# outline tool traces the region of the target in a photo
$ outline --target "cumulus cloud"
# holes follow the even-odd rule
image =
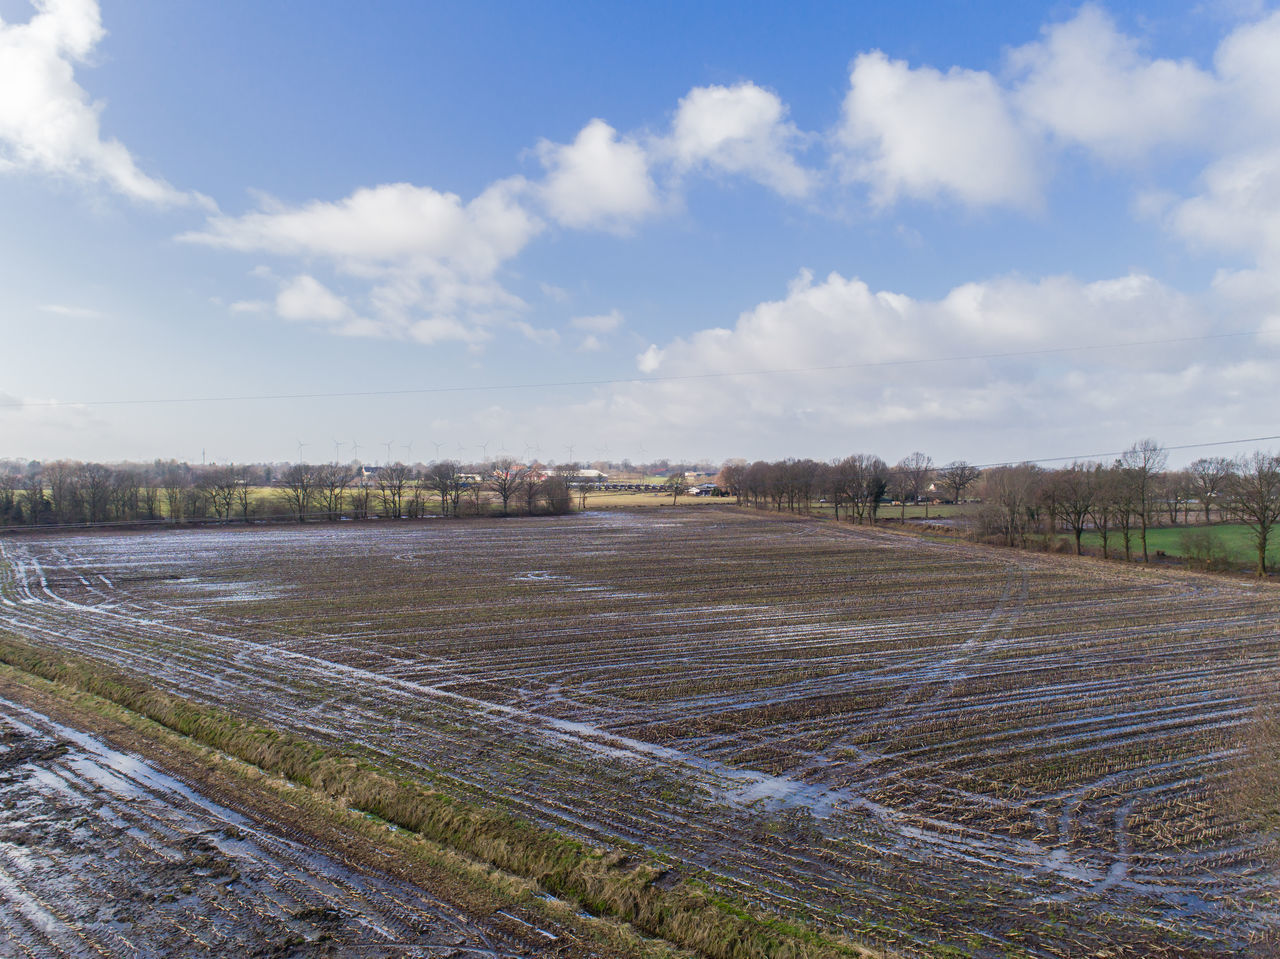
[[[812,173],[800,166],[792,154],[803,138],[799,131],[786,120],[787,108],[776,94],[748,81],[729,87],[716,85],[694,88],[679,102],[669,137],[656,143],[657,153],[670,157],[678,172],[701,169],[749,177],[786,196],[803,197],[812,190],[814,179]]]
[[[75,64],[84,64],[105,34],[95,0],[34,0],[35,13],[27,23],[8,24],[0,19],[0,170],[29,171],[103,183],[131,199],[161,206],[196,205],[211,207],[211,201],[198,194],[179,191],[163,180],[141,172],[127,147],[114,138],[104,138],[99,125],[103,104],[91,102],[88,94],[75,80]]]
[[[1177,233],[1194,245],[1249,253],[1275,267],[1280,267],[1280,146],[1229,156],[1209,165],[1202,177],[1203,191],[1179,204],[1172,212],[1170,221]]]
[[[529,185],[519,176],[495,182],[469,203],[454,194],[402,183],[360,189],[338,202],[316,201],[293,208],[266,201],[261,209],[239,216],[211,216],[204,229],[181,235],[182,241],[227,249],[328,262],[335,270],[369,282],[364,310],[336,297],[308,274],[281,289],[274,310],[283,318],[315,320],[345,334],[401,337],[428,344],[453,339],[477,346],[490,337],[484,327],[511,323],[526,305],[502,286],[497,274],[544,226],[521,202]]]
[[[913,66],[875,50],[854,59],[841,119],[834,136],[838,165],[846,181],[867,183],[873,202],[883,207],[903,198],[958,201],[969,206],[1036,207],[1044,186],[1042,170],[1055,149],[1075,148],[1111,164],[1146,162],[1157,150],[1191,150],[1221,159],[1276,144],[1280,111],[1280,11],[1237,27],[1218,45],[1212,70],[1190,61],[1147,56],[1140,39],[1123,33],[1103,7],[1087,3],[1067,20],[1046,25],[1039,40],[1010,50],[1001,79],[986,71]]]
[[[1070,20],[1044,27],[1042,41],[1024,46],[1010,53],[1010,67],[1019,77],[1013,98],[1021,114],[1062,142],[1081,145],[1108,160],[1134,160],[1162,144],[1194,142],[1204,137],[1216,91],[1215,77],[1188,60],[1149,59],[1141,54],[1138,41],[1119,32],[1110,16],[1099,7],[1088,3]]]
[[[272,207],[237,216],[210,217],[205,229],[182,234],[180,240],[241,251],[327,258],[348,272],[364,274],[392,266],[415,268],[427,273],[445,270],[472,277],[491,275],[503,262],[518,253],[541,228],[541,223],[518,202],[526,184],[521,177],[496,182],[467,204],[456,195],[401,182],[360,189],[337,202],[315,201],[296,208]]]
[[[1280,47],[1280,10],[1256,21],[1239,26],[1222,41],[1215,54],[1215,68],[1228,99],[1239,114],[1240,125],[1244,128],[1246,137],[1251,139],[1260,133],[1274,139],[1280,119],[1280,58],[1275,54]]]
[[[575,422],[634,423],[637,431],[697,434],[687,415],[692,408],[717,429],[705,431],[703,449],[722,455],[750,455],[755,437],[768,436],[771,449],[789,438],[796,456],[871,447],[893,457],[909,451],[898,443],[953,445],[957,430],[974,437],[986,432],[991,447],[1009,448],[999,435],[1026,429],[1030,439],[1074,429],[1089,443],[1098,443],[1097,430],[1112,429],[1127,443],[1139,423],[1159,424],[1175,414],[1194,419],[1205,388],[1226,385],[1228,363],[1211,341],[1170,342],[1180,337],[1200,337],[1213,331],[1213,310],[1141,272],[1088,283],[1066,275],[1033,280],[1010,276],[963,284],[937,299],[921,299],[897,292],[871,289],[864,281],[834,273],[821,280],[801,271],[784,296],[742,313],[731,327],[711,328],[651,346],[636,358],[637,368],[653,382],[613,386],[573,413]],[[947,450],[953,455],[983,455],[975,448]]]
[[[999,205],[1025,208],[1036,205],[1040,187],[1035,146],[1014,117],[1006,93],[989,73],[955,68],[943,73],[931,67],[915,68],[875,50],[855,58],[837,136],[845,179],[868,183],[874,203],[884,206],[902,197],[957,200],[969,206]]]
[[[348,303],[311,276],[303,274],[296,277],[282,287],[275,300],[275,312],[284,319],[299,321],[308,321],[335,324],[351,318],[354,312]]]
[[[644,148],[632,138],[622,137],[606,122],[597,118],[585,125],[571,144],[558,144],[545,140],[540,141],[535,151],[546,171],[546,177],[540,188],[540,195],[550,215],[562,225],[573,228],[627,232],[636,221],[657,212],[659,204],[656,186],[650,174],[648,156]]]

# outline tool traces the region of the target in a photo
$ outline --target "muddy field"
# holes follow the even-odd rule
[[[511,957],[536,954],[498,931],[480,925],[412,885],[363,873],[208,798],[152,766],[18,704],[0,698],[0,957],[332,956]]]
[[[0,540],[0,624],[33,641],[97,657],[184,694],[326,742],[358,748],[446,789],[600,841],[634,842],[714,884],[830,927],[892,941],[908,952],[943,942],[974,955],[1077,956],[1128,943],[1139,953],[1238,955],[1280,918],[1280,880],[1264,840],[1252,832],[1232,786],[1256,705],[1275,694],[1280,648],[1280,596],[1236,583],[991,550],[819,523],[775,521],[723,511],[652,512],[557,519],[84,535]]]

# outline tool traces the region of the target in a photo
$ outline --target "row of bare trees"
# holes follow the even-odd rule
[[[487,513],[490,500],[497,500],[502,515],[569,512],[572,500],[571,477],[575,471],[564,467],[548,477],[543,471],[504,457],[469,473],[457,461],[443,460],[418,469],[399,462],[382,467],[369,479],[347,465],[293,464],[280,475],[278,486],[290,513],[300,521],[320,517],[335,520],[346,514],[360,520],[375,514],[385,517],[419,518],[437,510],[440,516]]]
[[[1231,519],[1247,526],[1255,536],[1258,575],[1265,575],[1267,550],[1275,526],[1280,520],[1280,456],[1259,452],[1233,459],[1214,457],[1198,459],[1183,470],[1166,471],[1167,451],[1150,438],[1134,444],[1112,463],[1074,462],[1063,468],[1049,469],[1030,463],[981,469],[961,460],[936,468],[928,455],[916,452],[891,466],[875,455],[858,454],[827,463],[806,459],[725,463],[717,482],[742,505],[808,513],[817,499],[830,506],[839,520],[875,523],[886,501],[897,504],[904,519],[907,505],[924,503],[926,519],[931,501],[960,503],[972,492],[982,501],[975,515],[978,534],[1024,548],[1037,532],[1049,540],[1062,530],[1071,534],[1078,554],[1086,531],[1096,531],[1105,558],[1120,550],[1126,560],[1152,558],[1147,533],[1153,527]]]
[[[1077,462],[1055,470],[1028,463],[982,470],[961,460],[939,467],[918,451],[890,466],[877,455],[857,454],[826,463],[808,459],[726,463],[717,484],[741,505],[808,513],[819,499],[833,508],[837,519],[874,524],[886,502],[898,504],[903,519],[908,504],[940,501],[958,503],[975,494],[982,501],[975,517],[980,534],[1023,547],[1037,531],[1048,538],[1061,531],[1071,534],[1078,553],[1086,530],[1097,533],[1104,556],[1121,551],[1125,559],[1151,560],[1147,531],[1154,526],[1233,519],[1251,528],[1256,539],[1259,574],[1265,573],[1267,548],[1280,514],[1280,456],[1259,452],[1239,458],[1211,457],[1196,460],[1183,470],[1167,470],[1167,452],[1152,440],[1142,440],[1111,463]],[[566,464],[550,474],[507,457],[470,469],[450,460],[414,467],[395,462],[369,475],[352,465],[194,466],[173,461],[115,465],[59,461],[43,464],[0,463],[0,526],[99,524],[104,522],[245,520],[284,513],[298,520],[383,517],[454,516],[500,509],[501,513],[568,513],[575,496],[583,506],[587,487],[576,482],[576,466]]]
[[[492,498],[503,513],[566,513],[571,507],[576,469],[564,467],[551,475],[505,458],[469,471],[455,461],[441,461],[421,468],[393,463],[368,476],[358,467],[342,464],[271,466],[195,466],[174,462],[112,465],[63,461],[45,463],[0,463],[0,526],[77,525],[111,523],[250,520],[284,514],[299,519],[384,516],[417,518],[436,511],[445,516],[486,511]]]
[[[0,463],[0,526],[68,525],[189,519],[228,518],[238,513],[247,517],[256,506],[249,491],[270,481],[271,467],[227,466],[195,467],[176,461],[118,465],[57,461],[49,463]]]
[[[891,467],[877,455],[857,454],[827,463],[806,459],[725,463],[717,479],[718,485],[737,499],[737,504],[807,513],[816,499],[831,504],[837,519],[844,518],[857,523],[874,523],[886,499],[897,503],[904,518],[907,503],[923,502],[928,503],[937,498],[936,487],[941,485],[950,501],[961,502],[981,474],[977,468],[961,460],[936,469],[930,457],[917,451]]]

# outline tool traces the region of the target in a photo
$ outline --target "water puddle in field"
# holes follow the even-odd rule
[[[0,955],[9,955],[4,943],[21,943],[24,955],[71,959],[103,954],[155,958],[174,955],[481,955],[495,959],[529,955],[521,940],[544,941],[553,935],[529,924],[529,936],[512,935],[465,917],[421,889],[386,876],[359,872],[315,849],[214,801],[152,766],[18,704],[0,698],[0,740],[29,758],[9,766],[0,778]]]
[[[530,570],[510,576],[510,581],[515,582],[547,582],[566,581],[572,578],[565,574],[559,574],[544,570]]]

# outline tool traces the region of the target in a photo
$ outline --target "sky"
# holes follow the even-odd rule
[[[1256,3],[540,4],[310,3],[0,1],[0,458],[218,462],[478,459],[688,461],[913,453],[978,463],[1110,454],[1148,437],[1176,449],[1172,462],[1279,446],[1280,413],[1280,12]]]

